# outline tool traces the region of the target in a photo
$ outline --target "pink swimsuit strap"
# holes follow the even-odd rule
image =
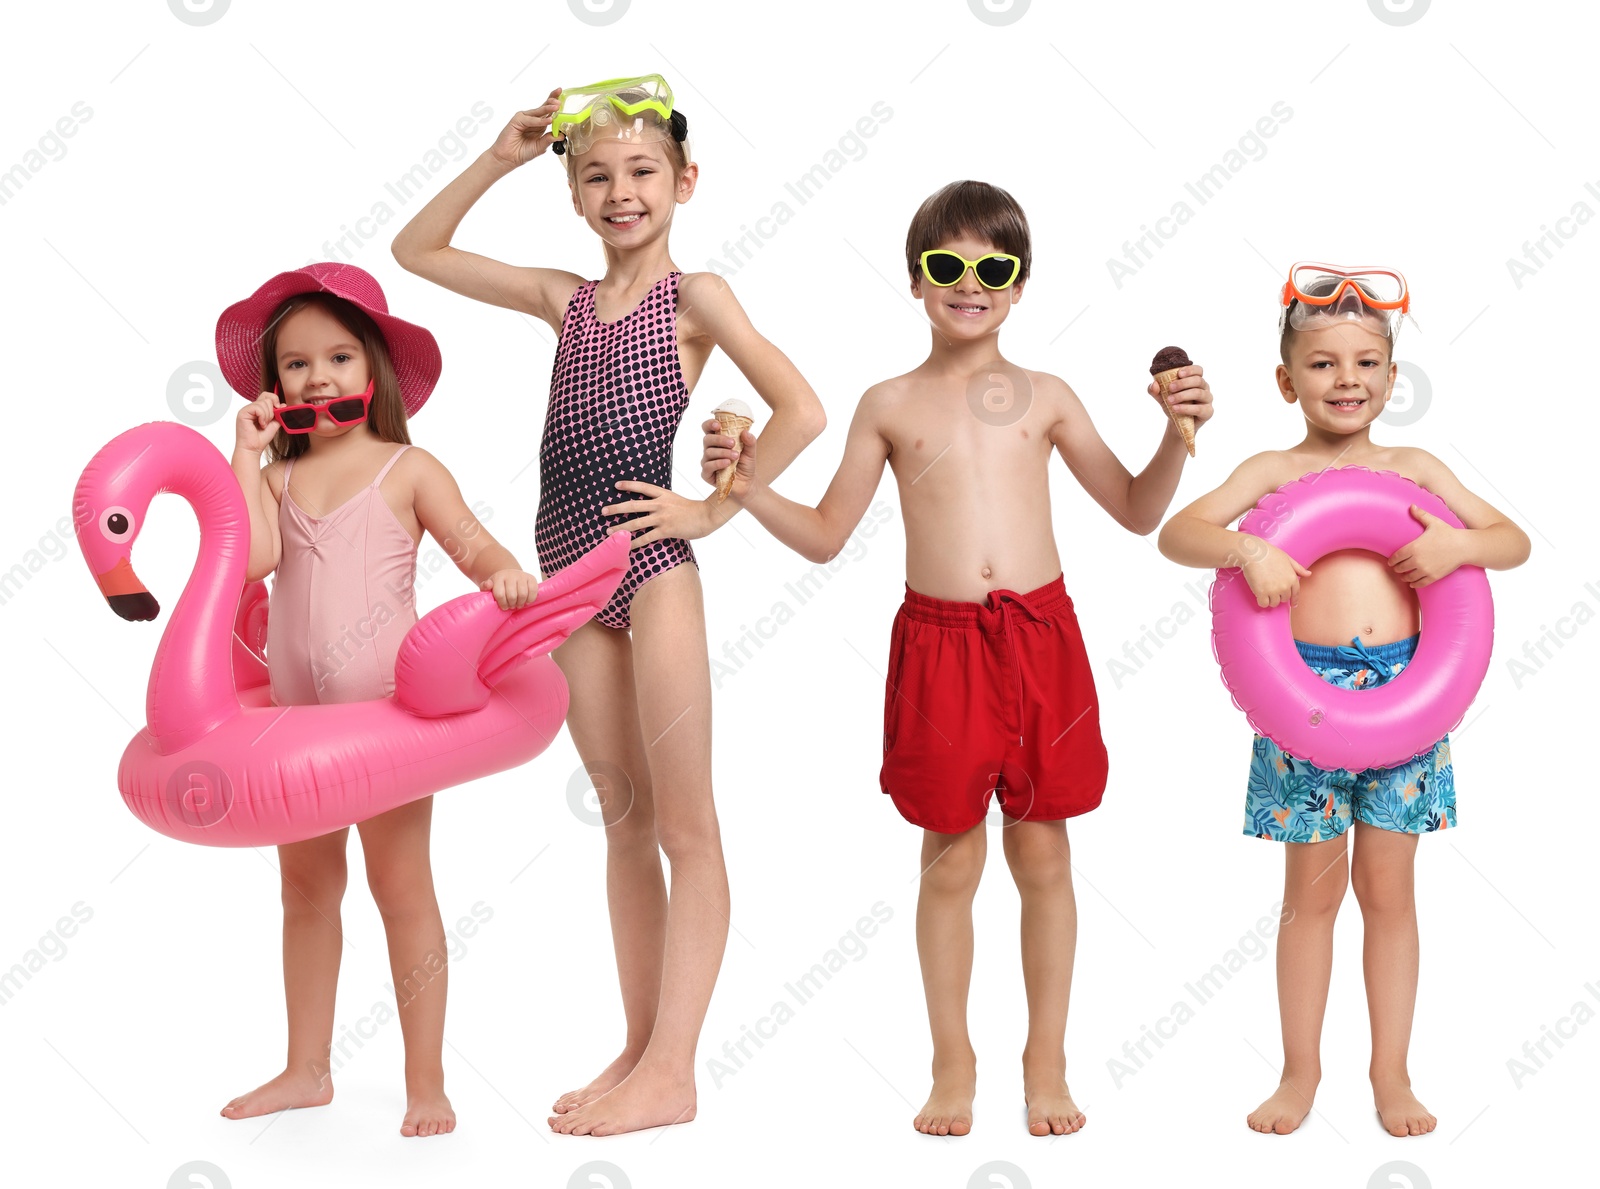
[[[380,470],[372,482],[364,491],[369,491],[378,488],[389,472],[405,451],[411,448],[410,444],[402,444]],[[296,459],[291,457],[286,463],[283,480],[283,492],[287,498],[291,475]],[[347,504],[353,501],[355,497],[351,497],[351,501],[341,504],[335,511],[342,509]],[[357,495],[363,494],[359,491]]]

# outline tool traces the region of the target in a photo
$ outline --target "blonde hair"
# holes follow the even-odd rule
[[[668,160],[672,164],[675,181],[680,177],[691,159],[687,131],[687,118],[676,107],[666,125],[669,135],[666,139],[670,147],[667,152]],[[638,102],[650,97],[643,88],[629,88],[616,92],[616,97],[626,103]],[[572,152],[566,151],[561,154],[570,184],[576,182],[576,159]],[[648,117],[659,121],[659,117],[651,112]]]

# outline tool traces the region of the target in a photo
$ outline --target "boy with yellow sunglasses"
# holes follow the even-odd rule
[[[913,1123],[923,1133],[960,1136],[970,1130],[977,1069],[965,1017],[973,957],[971,906],[986,855],[985,819],[991,794],[1000,801],[1004,852],[1022,899],[1022,957],[1030,1017],[1022,1071],[1031,1134],[1071,1134],[1085,1123],[1065,1084],[1064,1034],[1077,933],[1065,820],[1099,805],[1108,767],[1090,666],[1063,576],[1050,518],[1048,471],[1053,451],[1115,521],[1139,535],[1154,531],[1173,496],[1187,452],[1169,418],[1151,462],[1133,476],[1103,442],[1078,396],[1058,377],[1017,367],[1001,355],[997,336],[1029,279],[1030,241],[1026,218],[1009,193],[981,182],[961,180],[932,195],[914,216],[906,243],[911,292],[922,304],[932,330],[931,354],[911,372],[869,387],[857,407],[839,470],[816,508],[789,501],[763,482],[753,433],[736,442],[707,421],[702,473],[708,482],[737,459],[729,504],[749,510],[779,540],[819,564],[835,556],[853,533],[889,464],[898,483],[906,531],[906,593],[893,625],[885,693],[884,753],[879,785],[904,818],[923,829],[917,935],[934,1050],[932,1093]],[[1199,366],[1189,365],[1169,385],[1171,408],[1202,423],[1212,415],[1211,393]]]

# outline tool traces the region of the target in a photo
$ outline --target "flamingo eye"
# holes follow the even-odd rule
[[[128,540],[133,530],[133,520],[126,508],[114,507],[106,511],[101,518],[101,531],[108,540],[118,543]]]

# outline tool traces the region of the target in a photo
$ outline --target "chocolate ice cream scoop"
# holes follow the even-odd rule
[[[1167,346],[1157,352],[1150,367],[1152,377],[1164,371],[1172,370],[1186,366],[1190,366],[1192,362],[1181,347],[1173,346]]]

